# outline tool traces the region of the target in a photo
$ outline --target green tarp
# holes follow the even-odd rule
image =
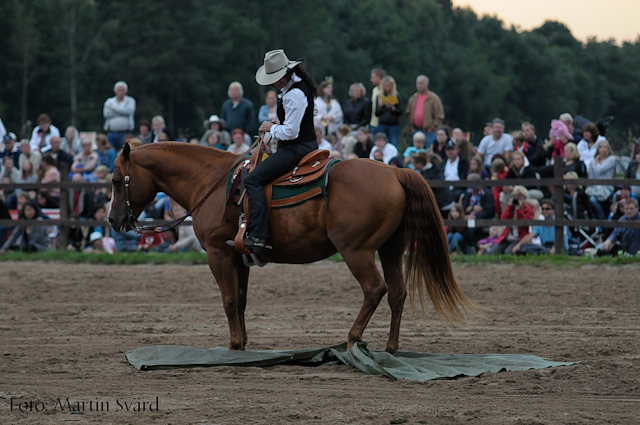
[[[140,370],[148,370],[222,366],[242,366],[263,367],[275,365],[289,365],[316,366],[334,364],[350,365],[368,374],[385,376],[392,379],[404,379],[420,381],[451,378],[462,376],[477,376],[486,372],[514,371],[571,365],[575,362],[555,362],[531,355],[503,354],[441,354],[399,351],[394,355],[381,351],[368,350],[366,343],[359,343],[350,350],[346,350],[346,343],[335,346],[311,349],[295,350],[235,351],[219,347],[203,349],[178,345],[166,345],[143,347],[126,352],[127,361]]]

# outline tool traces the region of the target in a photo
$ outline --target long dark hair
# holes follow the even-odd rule
[[[287,71],[286,76],[291,81],[291,75],[294,73],[300,77],[302,81],[306,84],[310,91],[314,99],[317,97],[318,87],[313,77],[306,70],[302,65],[303,64],[299,64],[292,68]]]

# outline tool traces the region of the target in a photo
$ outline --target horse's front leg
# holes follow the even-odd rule
[[[241,297],[239,287],[239,275],[235,252],[227,247],[221,249],[211,246],[207,246],[207,258],[209,266],[217,282],[220,289],[224,309],[228,320],[230,335],[230,340],[229,349],[234,350],[243,350],[246,342],[246,331],[244,328],[244,317],[241,318],[240,307],[242,304],[242,316],[244,313],[244,305],[246,302],[246,284]]]

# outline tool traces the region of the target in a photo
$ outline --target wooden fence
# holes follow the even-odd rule
[[[49,189],[60,188],[60,219],[56,220],[35,221],[31,220],[0,220],[0,226],[16,226],[23,225],[48,226],[58,226],[60,230],[60,246],[67,246],[69,226],[108,226],[107,220],[70,220],[69,215],[69,189],[80,189],[85,188],[96,189],[112,187],[110,183],[102,183],[70,182],[63,178],[62,182],[45,184],[40,183],[26,184],[0,184],[0,190],[7,189],[39,190],[45,188]],[[563,232],[563,227],[590,227],[613,228],[617,227],[630,228],[640,228],[640,221],[629,221],[623,222],[603,220],[566,219],[562,213],[561,203],[555,202],[560,206],[555,209],[557,213],[554,220],[504,220],[492,219],[456,220],[444,219],[445,225],[459,227],[488,227],[496,225],[517,226],[531,226],[535,225],[550,226],[555,227],[555,253],[564,253]],[[554,177],[542,179],[492,180],[477,181],[474,185],[486,187],[512,185],[535,186],[540,187],[545,186],[553,188],[554,199],[564,199],[564,185],[568,184],[585,186],[598,185],[638,185],[639,181],[635,179],[563,179],[563,162],[557,162],[554,167]],[[467,187],[472,186],[468,180],[456,181],[428,180],[430,187]],[[168,222],[165,220],[155,220],[144,223],[160,226]],[[66,177],[66,173],[61,173]]]

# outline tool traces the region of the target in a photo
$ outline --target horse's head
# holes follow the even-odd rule
[[[152,175],[141,167],[135,165],[131,159],[131,149],[129,144],[125,143],[123,150],[116,160],[112,180],[113,189],[111,202],[108,215],[108,221],[111,226],[116,232],[127,231],[132,229],[136,226],[137,218],[144,209],[154,198],[156,193]]]

